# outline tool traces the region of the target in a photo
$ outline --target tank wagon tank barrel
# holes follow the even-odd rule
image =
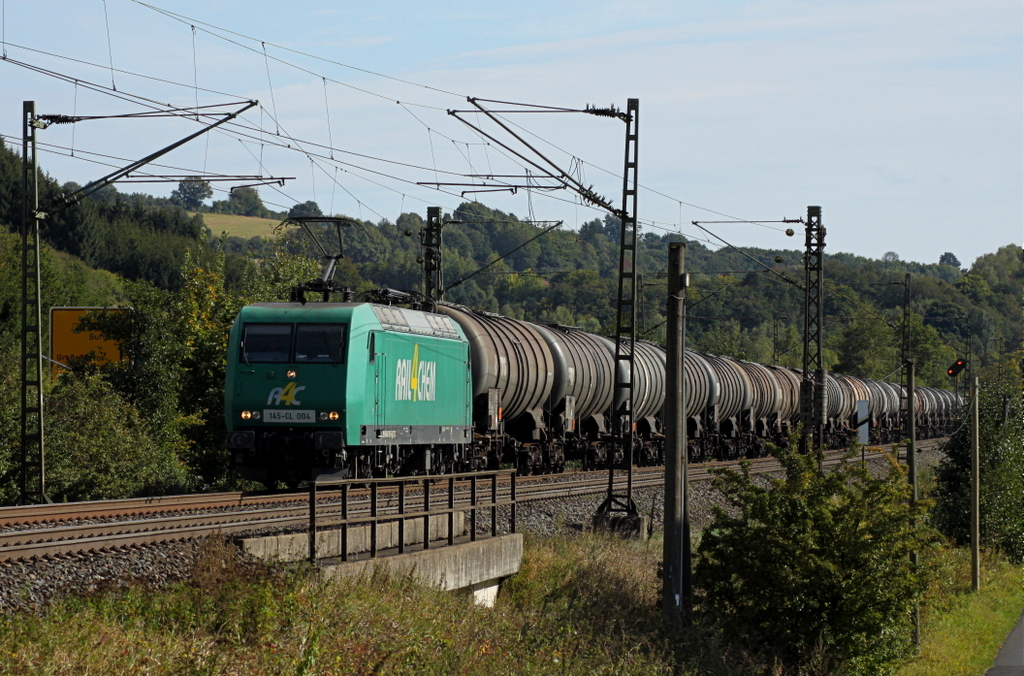
[[[574,457],[590,468],[621,462],[621,449],[615,448],[607,415],[622,403],[615,394],[614,341],[575,327],[533,323],[440,302],[433,313],[388,305],[403,298],[392,293],[380,302],[264,303],[242,309],[230,335],[225,396],[228,450],[242,475],[267,483],[294,483],[317,476],[359,476],[430,471],[470,471],[509,462],[526,472],[558,472]],[[782,443],[798,424],[800,371],[687,350],[684,356],[685,408],[690,454],[693,459],[751,457],[765,453],[769,443]],[[867,400],[872,443],[892,442],[902,437],[901,385],[840,374],[826,374],[828,441],[837,446],[848,444],[856,432],[856,402]],[[666,399],[666,352],[659,344],[636,341],[633,404],[640,464],[663,461],[662,409]],[[919,387],[915,412],[921,437],[947,434],[962,403],[956,393]]]

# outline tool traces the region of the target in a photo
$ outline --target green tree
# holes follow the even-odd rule
[[[288,211],[288,217],[316,217],[324,215],[318,205],[315,201],[307,201],[307,202],[296,204]]]
[[[722,320],[714,323],[712,327],[702,333],[700,338],[693,347],[699,351],[720,355],[725,355],[738,359],[767,363],[771,361],[773,353],[771,326],[765,323],[751,329],[744,329],[738,320]]]
[[[171,201],[189,210],[198,210],[202,205],[204,200],[210,198],[213,194],[213,190],[210,182],[197,177],[182,180],[178,185],[178,188],[171,193]]]
[[[180,446],[152,433],[135,408],[122,399],[97,375],[76,376],[67,374],[47,398],[46,417],[47,445],[47,494],[56,501],[111,499],[181,492],[188,487],[188,472],[179,458]]]
[[[981,535],[984,542],[1001,550],[1017,562],[1024,562],[1024,401],[1022,397],[1020,353],[1014,357],[1004,359],[999,367],[986,369],[981,378],[979,406],[979,433],[981,509]],[[936,473],[936,505],[934,520],[940,530],[960,544],[968,544],[970,535],[970,491],[971,475],[969,407],[965,407],[958,430],[954,433],[946,447],[946,454]]]
[[[95,312],[87,314],[79,323],[84,329],[101,333],[104,337],[119,342],[124,361],[96,367],[118,396],[139,412],[150,437],[174,448],[183,461],[191,459],[193,451],[186,431],[202,423],[200,417],[184,414],[179,398],[185,373],[184,365],[189,351],[185,343],[185,331],[175,310],[175,295],[144,282],[128,282],[118,300],[122,308],[116,313]],[[197,482],[201,475],[197,468],[192,467],[188,483]],[[82,364],[76,371],[84,369]]]
[[[829,335],[829,343],[841,357],[835,368],[837,372],[860,377],[880,379],[885,377],[898,367],[901,353],[901,340],[896,331],[881,318],[877,316],[860,313],[851,321],[845,323],[840,330]]]
[[[256,188],[242,186],[232,189],[227,201],[214,201],[212,211],[219,213],[226,213],[252,217],[269,218],[273,216],[263,203]]]
[[[242,298],[227,291],[225,280],[225,255],[218,249],[201,256],[188,256],[183,272],[184,284],[171,300],[171,317],[178,328],[182,349],[177,397],[179,414],[198,422],[184,431],[190,443],[184,458],[203,486],[219,485],[229,476],[228,457],[224,450],[224,382],[228,332],[243,302]]]
[[[245,301],[249,303],[280,301],[287,300],[292,287],[319,277],[321,273],[321,266],[318,260],[302,255],[290,253],[287,249],[282,236],[268,245],[268,255],[251,272],[251,276],[245,280]]]
[[[10,505],[15,504],[19,496],[18,484],[20,436],[20,372],[18,364],[18,357],[20,348],[15,335],[0,333],[0,505]]]
[[[119,313],[91,313],[82,322],[84,326],[120,343],[126,361],[101,367],[101,372],[123,398],[136,406],[149,425],[151,436],[168,439],[179,448],[179,455],[200,487],[222,485],[228,476],[227,457],[223,451],[224,428],[223,409],[224,357],[226,353],[228,331],[245,299],[227,290],[225,284],[225,255],[216,249],[200,255],[187,254],[181,274],[184,281],[180,290],[168,293],[140,283],[128,285],[121,303],[126,306]],[[278,261],[270,260],[256,272],[266,278],[282,268]],[[308,270],[295,262],[293,268]]]
[[[926,587],[926,576],[909,570],[909,552],[925,550],[933,538],[932,531],[914,525],[925,517],[924,505],[909,506],[906,476],[894,462],[886,476],[875,478],[859,463],[844,464],[828,474],[820,474],[814,455],[787,450],[775,452],[785,470],[785,479],[770,479],[767,486],[752,477],[745,463],[741,472],[719,471],[714,481],[733,509],[717,508],[713,525],[703,533],[694,582],[700,592],[704,608],[734,640],[746,641],[755,653],[760,645],[794,673],[813,664],[830,671],[843,668],[854,674],[882,674],[911,650],[910,611]]]

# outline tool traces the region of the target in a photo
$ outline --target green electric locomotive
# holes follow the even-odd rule
[[[273,487],[278,481],[292,486],[315,477],[364,477],[388,473],[443,472],[470,468],[465,450],[472,440],[472,388],[469,343],[460,326],[447,316],[385,305],[349,302],[277,302],[243,307],[230,332],[225,393],[227,443],[235,468],[244,477]]]

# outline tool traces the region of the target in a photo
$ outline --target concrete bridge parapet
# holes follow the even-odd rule
[[[520,571],[523,551],[523,534],[513,533],[459,544],[345,563],[326,561],[321,564],[321,574],[328,579],[364,575],[380,569],[391,575],[409,575],[424,584],[444,590],[463,590],[471,594],[477,604],[493,607],[501,581]]]

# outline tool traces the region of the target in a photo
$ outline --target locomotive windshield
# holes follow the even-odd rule
[[[247,363],[286,363],[290,361],[292,328],[292,324],[245,324],[240,353],[240,361]]]
[[[344,343],[346,324],[298,324],[295,345],[295,362],[318,363],[327,363],[340,362]]]
[[[342,361],[347,324],[292,324],[248,323],[244,328],[239,358],[239,363],[337,363]],[[293,356],[293,332],[294,334],[294,359]]]

